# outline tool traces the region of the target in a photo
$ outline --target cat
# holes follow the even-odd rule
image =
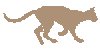
[[[38,26],[39,27],[35,29],[34,32],[36,35],[41,45],[45,44],[44,43],[41,36],[40,37],[40,32],[45,32],[43,33],[43,37],[47,39],[48,40],[49,40],[53,43],[59,42],[55,39],[53,39],[48,36],[48,34],[50,31],[50,30],[54,24],[54,21],[63,26],[64,30],[62,32],[58,32],[59,37],[60,36],[63,36],[67,34],[68,33],[68,29],[74,38],[74,40],[75,40],[80,43],[84,42],[84,40],[77,37],[75,31],[77,25],[78,27],[78,24],[81,24],[79,23],[87,20],[91,20],[92,22],[96,22],[98,19],[95,12],[94,13],[94,8],[96,7],[90,8],[91,9],[84,12],[76,10],[70,10],[70,9],[63,6],[41,6],[43,7],[36,9],[38,10],[33,10],[25,14],[21,18],[15,19],[11,19],[7,17],[5,13],[2,14],[4,14],[4,18],[9,22],[14,22],[12,23],[21,22],[23,20],[24,20],[33,14],[35,14],[36,18],[38,19],[41,24],[42,25]],[[43,30],[44,28],[44,31]]]

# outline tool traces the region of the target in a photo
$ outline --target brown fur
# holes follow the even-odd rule
[[[88,20],[91,20],[92,22],[96,22],[98,19],[95,12],[94,11],[94,6],[93,8],[89,8],[91,9],[84,12],[76,10],[70,10],[70,9],[63,6],[41,6],[43,7],[36,9],[38,10],[33,10],[25,14],[21,18],[15,19],[11,19],[7,17],[5,13],[2,14],[4,14],[4,18],[9,22],[14,22],[12,23],[21,22],[23,20],[24,20],[33,14],[35,14],[36,18],[38,19],[41,24],[42,25],[38,26],[39,27],[35,29],[34,32],[36,35],[41,45],[45,44],[44,43],[41,36],[40,37],[40,32],[45,32],[43,33],[43,37],[47,39],[48,40],[49,40],[53,43],[59,42],[55,39],[53,39],[48,36],[48,34],[50,31],[50,30],[54,24],[54,21],[57,22],[57,23],[62,25],[64,29],[62,32],[58,32],[59,37],[60,36],[63,36],[67,34],[68,33],[68,29],[74,38],[74,40],[75,40],[80,43],[84,42],[84,40],[77,37],[75,32],[76,26],[79,26],[77,25],[81,23],[80,22]],[[44,28],[44,31],[43,30]]]

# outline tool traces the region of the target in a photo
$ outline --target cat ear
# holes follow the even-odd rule
[[[95,11],[94,9],[95,7],[91,8],[90,9],[90,10]]]
[[[93,9],[95,8],[94,6]]]

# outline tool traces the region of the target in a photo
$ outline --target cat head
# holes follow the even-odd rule
[[[87,18],[93,22],[96,22],[98,19],[95,12],[94,13],[95,10],[94,9],[95,7],[91,8],[89,8],[91,9],[86,11],[87,15],[86,13],[86,18]]]

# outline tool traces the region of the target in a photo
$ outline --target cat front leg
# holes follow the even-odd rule
[[[60,36],[63,36],[67,34],[68,32],[68,28],[63,26],[64,28],[65,29],[61,32],[58,32],[59,37]]]
[[[75,38],[73,39],[80,43],[84,42],[84,40],[77,37],[79,36],[76,36],[75,29],[71,29],[69,30],[73,37]]]

